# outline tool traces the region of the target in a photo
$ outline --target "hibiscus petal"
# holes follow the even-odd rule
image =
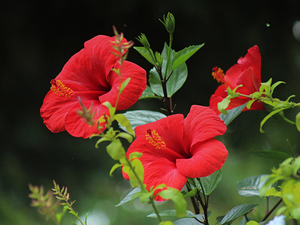
[[[229,82],[228,83],[232,89],[236,87],[237,86],[236,82],[238,78],[241,73],[242,72],[241,67],[239,64],[235,64],[235,65],[231,67],[231,68],[226,71],[225,79]]]
[[[248,52],[245,57],[241,57],[234,66],[231,67],[226,73],[225,78],[230,82],[230,86],[233,88],[241,84],[237,82],[241,74],[244,70],[248,70],[249,66],[253,68],[253,73],[256,78],[255,80],[255,87],[260,86],[261,80],[261,56],[259,50],[257,46],[255,46],[249,49],[248,48]],[[257,79],[258,82],[256,82]]]
[[[53,91],[49,91],[45,97],[43,103],[43,104],[40,110],[41,117],[42,117],[46,126],[50,131],[55,133],[65,131],[65,117],[69,110],[71,108],[76,104],[77,98],[75,97],[64,98],[56,95]]]
[[[226,91],[226,86],[224,85],[220,85],[216,90],[215,94],[212,95],[210,99],[209,104],[210,107],[218,116],[220,113],[218,109],[218,103],[220,102],[228,95]]]
[[[175,114],[151,123],[144,125],[136,127],[135,132],[138,140],[140,138],[141,142],[147,143],[148,146],[151,146],[147,140],[145,135],[146,135],[148,130],[154,131],[154,129],[165,143],[168,149],[170,149],[175,152],[173,153],[179,157],[187,157],[183,147],[183,127],[184,119],[182,114]]]
[[[72,56],[69,60],[65,65],[60,73],[56,78],[56,80],[60,80],[65,82],[68,81],[70,88],[74,91],[87,91],[85,90],[93,91],[100,90],[104,91],[108,91],[110,87],[106,79],[106,74],[96,68],[92,66],[91,61],[85,49],[82,49],[81,51]]]
[[[106,79],[110,71],[115,65],[118,59],[118,57],[112,52],[116,53],[116,50],[113,49],[113,45],[112,41],[115,41],[115,37],[111,37],[103,35],[98,35],[84,43],[84,47],[87,52],[88,55],[91,62],[91,66],[97,71],[101,74],[106,76]],[[122,43],[126,42],[127,40],[123,37]],[[126,49],[124,53],[127,51]]]
[[[85,122],[84,123],[84,119],[79,116],[76,111],[80,109],[82,109],[81,108],[78,101],[69,111],[67,115],[66,114],[65,123],[66,131],[70,134],[75,137],[89,138],[92,134],[99,134],[99,133],[104,131],[105,129],[105,123],[100,124],[103,128],[99,131],[97,128],[97,121],[103,114],[108,115],[109,115],[109,110],[103,105],[96,101],[84,100],[86,101],[82,101],[83,105],[87,108],[90,108],[91,104],[92,105],[92,109],[95,114],[93,120],[94,118],[94,126],[91,126]]]
[[[132,106],[139,98],[142,94],[146,87],[146,72],[143,68],[133,63],[128,61],[124,61],[122,69],[121,80],[122,82],[128,78],[130,78],[130,80],[120,96],[119,101],[117,106],[117,110],[124,110]],[[119,76],[113,71],[111,71],[108,77],[108,81],[111,87],[110,91],[98,97],[101,103],[108,101],[114,106],[117,100],[118,92],[119,92],[120,80]],[[115,69],[119,69],[119,65],[118,62],[115,66]]]
[[[239,89],[239,93],[245,94],[248,95],[253,93],[257,91],[259,91],[259,87],[261,86],[261,83],[255,75],[252,67],[249,67],[242,72],[237,80],[237,86],[241,84],[243,85],[241,89]]]
[[[256,45],[247,50],[249,51],[248,52],[244,58],[242,57],[238,60],[238,64],[240,64],[241,71],[242,71],[252,66],[254,75],[256,76],[259,81],[260,84],[261,82],[261,55],[259,49],[257,45]]]
[[[186,177],[195,178],[208,176],[217,170],[221,169],[228,155],[228,153],[225,147],[221,142],[217,140],[212,138],[204,142],[199,143],[193,146],[191,150],[192,157],[188,159],[177,159],[176,164],[179,173]]]
[[[190,110],[189,114],[187,116],[184,121],[184,135],[183,139],[185,144],[185,150],[190,152],[190,148],[197,143],[205,141],[211,138],[216,136],[223,135],[226,131],[226,126],[224,123],[214,111],[208,107],[193,105]]]
[[[173,163],[164,158],[161,158],[144,167],[145,172],[144,175],[144,182],[147,186],[148,191],[153,185],[155,187],[160,184],[165,184],[169,187],[172,187],[177,189],[180,191],[184,186],[187,181],[187,177],[184,176],[179,173],[176,167],[175,163]],[[158,196],[154,199],[158,201],[160,201],[164,200],[160,197]],[[156,190],[154,194],[158,194],[160,190]]]

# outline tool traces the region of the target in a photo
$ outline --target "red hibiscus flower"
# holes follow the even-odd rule
[[[215,67],[212,74],[217,81],[223,83],[217,89],[215,93],[211,96],[210,101],[210,107],[218,114],[220,114],[217,104],[221,101],[228,96],[227,91],[226,92],[228,86],[232,89],[236,88],[237,86],[242,85],[242,87],[239,87],[235,92],[248,95],[258,91],[261,85],[261,57],[258,46],[254,46],[248,50],[248,52],[244,58],[242,56],[237,62],[237,63],[226,72],[226,76],[220,68]],[[244,104],[249,101],[249,98],[243,97],[238,97],[232,99],[227,109],[231,109],[239,106]],[[262,102],[255,101],[252,105],[250,109],[245,108],[243,111],[250,110],[263,110],[265,109]]]
[[[227,157],[228,153],[224,145],[213,137],[226,133],[226,126],[220,118],[208,107],[198,106],[194,105],[185,119],[182,114],[175,114],[148,124],[136,127],[136,138],[129,148],[126,154],[127,158],[133,152],[139,152],[143,153],[140,159],[144,167],[144,182],[147,186],[148,191],[153,186],[155,187],[160,184],[165,184],[169,187],[172,187],[181,190],[189,178],[205,177],[220,169],[223,165]],[[159,195],[155,199],[159,201],[163,200]],[[124,178],[129,179],[127,174],[123,172]]]
[[[94,134],[98,134],[101,132],[94,126],[90,126],[84,122],[82,118],[78,115],[76,111],[81,109],[78,99],[79,96],[84,106],[88,108],[92,106],[95,124],[98,119],[104,114],[109,115],[108,109],[102,103],[108,101],[114,106],[117,100],[120,77],[111,68],[119,69],[118,57],[114,54],[115,50],[112,47],[112,42],[116,39],[113,37],[99,35],[85,42],[83,49],[71,57],[57,77],[51,81],[52,87],[45,97],[40,112],[46,126],[53,132],[60,132],[65,130],[73,136],[87,138]],[[135,64],[128,61],[123,61],[121,81],[131,77],[130,81],[120,96],[117,106],[117,110],[125,110],[134,104],[141,95],[146,86],[146,74],[145,70]]]

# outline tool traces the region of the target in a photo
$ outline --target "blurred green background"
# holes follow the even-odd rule
[[[177,104],[175,112],[187,114],[192,104],[207,105],[218,84],[211,76],[211,69],[217,65],[225,71],[235,64],[239,57],[244,56],[252,45],[259,45],[262,57],[262,82],[268,81],[271,76],[274,82],[282,79],[286,84],[278,87],[273,95],[284,100],[292,94],[296,95],[294,102],[300,102],[300,29],[296,22],[300,19],[300,1],[293,0],[279,1],[241,1],[167,0],[87,1],[53,0],[54,1],[12,0],[0,2],[0,58],[1,90],[0,125],[1,132],[0,171],[0,225],[31,224],[37,225],[47,224],[34,207],[30,207],[28,184],[44,185],[46,189],[51,189],[53,179],[62,186],[67,186],[72,199],[78,200],[73,207],[83,216],[90,211],[89,225],[128,224],[157,224],[157,220],[145,217],[152,212],[150,206],[141,204],[137,201],[118,208],[114,206],[131,190],[128,182],[123,179],[119,169],[114,173],[114,177],[109,177],[109,171],[114,162],[106,153],[104,146],[98,149],[93,148],[97,139],[86,140],[72,137],[65,132],[56,134],[51,133],[44,125],[39,113],[43,99],[50,87],[50,80],[56,76],[70,57],[81,49],[85,41],[99,34],[113,35],[112,28],[113,24],[129,40],[133,40],[139,45],[135,38],[142,33],[146,34],[153,50],[161,51],[164,41],[168,41],[168,36],[158,19],[168,12],[172,12],[177,20],[173,48],[178,51],[190,45],[205,43],[204,47],[188,60],[189,76],[185,85],[174,97],[173,102]],[[295,128],[280,121],[270,120],[265,126],[266,134],[259,133],[259,124],[266,114],[262,111],[243,112],[228,128],[228,132],[221,138],[228,148],[229,156],[223,168],[223,179],[211,197],[212,223],[216,216],[223,215],[234,206],[247,202],[261,202],[260,208],[251,215],[259,218],[264,212],[264,204],[261,199],[240,197],[235,190],[236,182],[249,176],[269,173],[271,168],[281,162],[249,155],[249,151],[258,150],[268,150],[289,151],[288,138],[296,155],[299,155],[299,133]],[[146,109],[159,110],[162,105],[156,101],[142,100],[132,107],[136,109]],[[140,65],[148,71],[151,67],[135,50],[131,50],[128,59]],[[173,207],[172,203],[159,204],[160,209]],[[68,215],[63,224],[71,224],[74,219]],[[297,111],[291,110],[286,113],[292,120]]]

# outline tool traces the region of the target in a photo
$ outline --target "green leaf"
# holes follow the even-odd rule
[[[219,111],[223,114],[227,115],[228,113],[226,110],[226,109],[229,105],[231,101],[230,97],[228,95],[227,97],[222,100],[222,101],[217,104],[217,107]]]
[[[129,155],[129,159],[130,161],[134,158],[140,158],[141,157],[143,153],[139,152],[133,152]]]
[[[129,121],[130,122],[133,129],[138,126],[150,123],[166,117],[167,116],[159,112],[146,110],[132,110],[134,111],[129,111],[123,114]],[[122,127],[121,128],[126,130],[126,128]]]
[[[128,175],[130,179],[130,183],[132,187],[136,187],[140,186],[140,184],[139,179],[142,183],[144,179],[144,169],[142,164],[140,160],[138,159],[133,159],[131,162],[131,164],[135,172],[135,173],[130,169],[128,173]],[[137,174],[138,177],[136,177]],[[136,175],[135,174],[136,172]]]
[[[247,221],[246,225],[259,225],[259,223],[253,220],[252,220],[248,222]]]
[[[70,211],[68,212],[73,215],[77,218],[78,218],[78,212]]]
[[[265,196],[268,196],[281,197],[281,191],[278,191],[274,188],[276,187],[271,187],[265,194]]]
[[[125,151],[120,140],[118,139],[114,139],[106,148],[106,149],[108,153],[111,157],[112,159],[117,160],[123,157],[124,157],[125,153]]]
[[[186,64],[182,63],[176,70],[172,72],[171,68],[172,64],[170,62],[167,69],[167,58],[169,46],[165,43],[164,48],[162,52],[163,61],[161,71],[163,77],[166,73],[166,77],[163,79],[167,79],[171,73],[171,75],[166,84],[168,97],[172,97],[182,86],[185,82],[187,78],[188,73]],[[156,95],[160,96],[164,96],[163,90],[162,88],[161,79],[158,73],[155,68],[154,68],[150,70],[149,77],[149,83],[152,90]],[[176,53],[174,50],[170,50],[170,60],[171,62],[173,58]]]
[[[155,65],[155,61],[154,63],[153,60],[151,56],[151,52],[150,52],[144,47],[132,47],[139,52],[145,59],[153,65]],[[150,51],[152,51],[151,48]],[[152,53],[153,55],[153,52]]]
[[[300,131],[300,111],[298,114],[297,112],[296,119],[296,126],[298,131]]]
[[[134,135],[134,131],[133,130],[130,122],[126,117],[124,114],[116,114],[114,118],[115,118],[122,127],[125,127],[128,132],[129,133],[133,135]]]
[[[120,92],[120,95],[122,93],[124,89],[130,81],[131,78],[129,76],[127,79],[122,82],[119,92]]]
[[[265,184],[261,187],[260,191],[260,195],[261,197],[265,195],[268,189],[269,190],[273,185],[273,184],[280,180],[286,178],[283,176],[278,175],[280,176],[270,177],[269,175],[269,179],[267,179]]]
[[[186,215],[187,205],[187,204],[183,196],[180,191],[174,188],[168,187],[167,188],[167,189],[162,191],[158,193],[158,195],[165,199],[171,199],[174,203],[174,207],[176,211],[176,215],[179,217],[183,217]]]
[[[166,74],[167,77],[165,78],[166,80],[171,73],[172,71],[172,74],[167,82],[167,89],[168,97],[172,97],[182,86],[185,82],[187,78],[188,74],[187,66],[186,63],[182,63],[181,65],[177,67],[177,69],[173,71],[172,68],[172,63],[169,63],[168,68],[166,68],[169,47],[165,42],[164,48],[162,52],[163,61],[162,68],[162,74],[165,74],[165,71],[167,71]],[[176,53],[175,51],[171,49],[170,54],[170,62],[172,62],[174,57]]]
[[[148,85],[145,90],[143,92],[140,98],[138,99],[156,98],[161,98],[160,96],[156,96],[152,90]]]
[[[219,116],[224,122],[227,126],[240,114],[245,107],[246,107],[247,103],[246,103],[242,105],[227,111],[228,114],[224,115],[226,114],[220,114]]]
[[[275,110],[270,113],[261,121],[260,126],[260,132],[263,133],[265,132],[263,130],[262,127],[267,120],[271,117],[279,112],[284,110],[286,108],[280,108],[276,110]]]
[[[185,197],[192,197],[196,196],[197,192],[197,188],[195,188],[193,189],[186,194],[185,193]]]
[[[260,196],[260,190],[262,187],[267,181],[267,179],[266,178],[270,176],[268,175],[257,175],[259,176],[255,176],[249,177],[237,182],[236,189],[239,195],[247,197],[252,196]],[[275,183],[271,186],[275,187],[276,185],[276,183]]]
[[[173,222],[169,221],[163,221],[158,224],[160,225],[173,225]]]
[[[149,72],[149,83],[151,91],[156,94],[156,95],[161,97],[164,96],[161,80],[161,79],[156,69],[154,68],[152,68]]]
[[[109,175],[110,174],[111,177],[112,175],[112,174],[117,168],[121,167],[121,164],[117,163],[111,168]]]
[[[139,187],[137,187],[135,188],[124,197],[123,200],[121,200],[119,204],[115,205],[117,206],[120,206],[131,201],[133,196],[137,193],[141,191],[141,188]]]
[[[199,178],[200,181],[204,190],[203,190],[205,195],[209,195],[217,186],[219,182],[220,182],[222,178],[222,174],[221,170],[217,170],[212,174],[206,177],[203,177]]]
[[[279,151],[271,150],[267,150],[263,151],[251,151],[247,153],[257,156],[263,157],[265,158],[278,160],[282,162],[284,160],[290,157],[291,156],[287,154],[287,153]]]
[[[200,44],[202,45],[190,46],[185,48],[175,54],[173,59],[172,66],[171,70],[173,71],[185,62],[194,54],[202,47],[204,46],[204,44]]]
[[[283,81],[279,81],[275,83],[271,86],[271,94],[273,94],[274,90],[277,86],[281,84],[285,84],[285,82]]]
[[[113,117],[116,111],[116,108],[112,106],[110,102],[106,101],[107,102],[101,103],[109,109],[110,117]]]
[[[177,217],[176,210],[167,210],[163,211],[159,213],[160,217]],[[188,210],[187,209],[185,217],[188,218],[194,218],[195,216],[196,215],[192,212]],[[152,218],[157,218],[157,214],[154,212],[148,215],[147,216],[147,217]]]
[[[253,100],[248,101],[247,106],[246,104],[247,109],[250,109],[252,105],[256,100],[257,99],[253,99]]]
[[[87,224],[87,218],[89,214],[88,212],[85,217],[84,224],[85,222],[85,225]]]
[[[139,197],[139,198],[142,203],[146,203],[152,195],[153,198],[153,193],[151,192],[145,191],[147,192],[143,191],[142,191],[137,193],[133,196],[133,199],[137,197]]]
[[[225,215],[220,223],[220,225],[225,224],[227,224],[241,216],[242,216],[252,211],[254,207],[258,205],[258,204],[249,203],[245,203],[245,204],[240,205],[233,208]]]
[[[121,132],[119,133],[114,137],[117,138],[121,138],[119,137],[126,139],[130,144],[133,140],[133,135],[130,134],[125,132]]]
[[[187,65],[184,63],[176,69],[172,74],[170,78],[167,82],[167,89],[168,97],[171,97],[182,87],[186,80],[188,75]]]
[[[174,222],[174,225],[199,225],[200,223],[194,218],[182,218],[184,219],[180,219]],[[204,221],[205,219],[204,214],[197,214],[195,217],[200,221]],[[207,214],[210,215],[210,212]]]

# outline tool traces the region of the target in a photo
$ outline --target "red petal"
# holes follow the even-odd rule
[[[74,108],[71,108],[66,116],[65,120],[65,124],[66,130],[69,134],[75,137],[89,138],[92,134],[99,134],[99,133],[104,131],[105,129],[105,123],[100,124],[103,128],[99,131],[97,128],[97,121],[103,114],[108,115],[109,115],[109,111],[105,106],[101,104],[97,101],[93,101],[85,100],[87,101],[82,101],[83,105],[87,108],[89,108],[93,102],[93,106],[92,108],[94,112],[96,112],[93,119],[94,119],[94,126],[91,126],[85,122],[84,121],[77,113],[76,111],[80,109],[82,109],[81,108],[78,101],[73,107]]]
[[[228,95],[226,91],[226,86],[224,85],[220,85],[217,89],[215,93],[211,96],[209,105],[212,110],[214,110],[214,111],[218,116],[220,113],[218,109],[218,103],[220,102]]]
[[[237,61],[238,63],[236,64],[227,71],[225,76],[228,81],[230,81],[231,85],[229,85],[233,88],[237,86],[239,86],[238,85],[237,81],[241,74],[244,70],[248,70],[250,66],[251,67],[253,68],[253,73],[257,80],[260,87],[261,79],[261,56],[259,50],[257,46],[251,47],[253,48],[248,49],[248,52],[244,58],[242,57]],[[254,85],[257,86],[257,84]]]
[[[63,98],[56,95],[53,91],[49,91],[45,97],[43,103],[43,104],[40,110],[41,117],[43,118],[45,124],[49,130],[55,133],[65,131],[65,117],[71,107],[72,108],[76,103],[76,101],[78,101],[76,97]]]
[[[242,71],[251,67],[253,68],[253,72],[259,81],[260,84],[261,82],[261,55],[258,46],[257,47],[256,45],[247,50],[249,51],[248,52],[244,58],[242,56],[238,61],[238,65],[239,63]]]
[[[173,163],[164,158],[161,158],[144,167],[145,172],[144,177],[144,182],[147,186],[148,191],[153,185],[155,187],[160,184],[165,184],[169,187],[172,187],[181,190],[187,181],[187,177],[184,176],[179,173],[176,167],[175,163]],[[163,201],[162,197],[156,196],[155,200],[159,201]],[[158,194],[159,190],[154,193],[154,194]]]
[[[242,88],[237,92],[248,95],[258,91],[261,85],[261,83],[255,75],[252,67],[248,67],[250,68],[244,70],[241,74],[237,80],[237,86],[241,84],[243,85]]]
[[[216,136],[223,135],[226,131],[226,126],[222,120],[216,114],[213,110],[208,107],[193,105],[189,113],[184,121],[184,135],[183,139],[185,144],[185,150],[190,152],[190,148],[197,143],[205,141],[211,138]]]
[[[227,157],[228,153],[224,145],[219,141],[212,138],[204,142],[199,143],[193,146],[191,150],[192,154],[192,157],[188,159],[177,159],[176,163],[179,173],[186,177],[195,178],[208,176],[217,170],[221,169]]]
[[[133,63],[128,61],[124,61],[122,69],[121,80],[122,82],[128,78],[130,78],[130,80],[120,96],[119,101],[117,106],[117,110],[124,110],[132,106],[139,98],[145,89],[146,87],[146,71],[139,66]],[[119,76],[113,71],[111,71],[108,77],[108,81],[111,87],[110,91],[98,97],[101,103],[108,101],[114,106],[116,102],[119,90],[120,80]],[[120,68],[118,62],[115,66],[116,69]]]
[[[154,130],[158,133],[161,138],[165,143],[168,149],[172,150],[176,155],[184,157],[187,156],[183,149],[183,127],[184,119],[182,114],[175,114],[159,120],[155,122],[140,126],[136,127],[135,132],[137,137],[141,142],[145,143],[149,146],[154,148],[146,139],[147,130],[149,129]],[[162,152],[160,151],[156,150],[158,151],[156,152]],[[152,149],[151,152],[153,151]]]
[[[86,50],[91,62],[91,66],[97,71],[101,74],[106,76],[105,81],[110,71],[115,65],[118,59],[116,55],[113,54],[113,52],[117,52],[113,49],[112,45],[113,45],[112,41],[114,41],[116,37],[111,37],[103,35],[99,35],[85,42],[84,45],[85,50]],[[126,41],[125,37],[122,42],[126,42]]]

